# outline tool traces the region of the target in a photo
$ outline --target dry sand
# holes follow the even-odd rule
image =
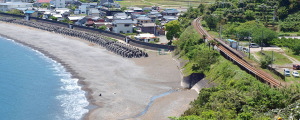
[[[181,76],[178,67],[178,63],[173,59],[171,55],[158,55],[154,52],[148,51],[150,57],[146,58],[141,58],[127,59],[116,55],[97,45],[93,45],[87,41],[76,38],[53,33],[15,24],[0,22],[0,34],[4,35],[36,49],[51,57],[64,65],[75,77],[79,78],[84,90],[88,92],[87,97],[90,103],[97,106],[97,108],[92,110],[86,115],[85,119],[96,120],[134,119],[157,120],[168,119],[169,116],[180,116],[189,106],[189,102],[197,98],[197,93],[192,90],[181,90],[180,82]],[[177,90],[177,91],[161,97],[154,100],[152,104],[144,115],[136,116],[146,109],[146,107],[149,103],[151,98],[170,91],[171,90]],[[99,96],[100,92],[102,96]]]

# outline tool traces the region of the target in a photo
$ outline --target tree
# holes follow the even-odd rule
[[[24,15],[24,12],[20,10],[16,9],[12,9],[8,11],[7,12],[7,13],[19,15]]]
[[[273,39],[277,38],[277,36],[278,36],[276,32],[269,29],[263,26],[264,27],[261,27],[254,29],[250,32],[252,32],[252,37],[254,41],[254,42],[259,43],[261,42],[265,44],[270,44]]]
[[[50,7],[50,3],[43,3],[41,6],[41,8],[49,8]]]
[[[121,11],[125,12],[124,11],[128,8],[124,7],[121,7]]]
[[[205,5],[203,4],[199,4],[198,8],[201,15],[202,14],[203,14],[205,10]]]
[[[254,20],[255,18],[255,13],[251,10],[247,10],[245,11],[246,19],[249,20]]]
[[[204,18],[204,20],[208,26],[210,30],[216,30],[217,25],[219,21],[218,17],[219,19],[219,17],[212,15],[205,15]]]
[[[57,17],[52,16],[48,17],[52,20],[57,21]]]
[[[280,7],[277,11],[277,13],[280,20],[281,18],[281,20],[287,17],[288,15],[288,9],[285,7]]]
[[[175,20],[171,21],[166,24],[165,25],[167,33],[166,35],[167,39],[171,41],[175,38],[179,38],[181,30],[180,28],[180,24],[178,20]]]
[[[62,22],[70,24],[73,24],[73,21],[66,19],[62,20],[60,21]],[[53,20],[57,20],[57,17],[56,19],[54,18]],[[52,19],[52,18],[51,17],[51,19]]]
[[[260,63],[262,68],[268,68],[266,67],[272,63],[272,58],[270,56],[266,55],[260,59]]]
[[[108,28],[104,25],[102,26],[101,26],[97,29],[105,30]]]
[[[157,25],[161,25],[161,22],[159,20],[155,20],[155,24]]]
[[[183,33],[180,35],[179,40],[175,42],[176,48],[177,53],[180,53],[181,56],[185,56],[189,59],[192,59],[194,56],[194,52],[190,52],[194,49],[195,49],[196,44],[197,45],[201,45],[199,44],[203,43],[203,39],[201,39],[201,37],[197,31],[191,26],[189,26],[189,27],[185,29]]]
[[[197,48],[193,50],[194,54],[194,56],[192,60],[193,66],[192,65],[192,70],[197,72],[198,73],[203,73],[203,72],[208,70],[210,69],[210,65],[215,64],[213,63],[217,62],[218,55],[220,55],[216,52],[218,51],[212,50],[207,46],[204,44],[202,44],[195,47]]]

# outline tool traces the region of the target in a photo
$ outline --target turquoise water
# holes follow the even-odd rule
[[[0,37],[0,109],[0,119],[11,120],[77,120],[82,118],[82,116],[88,112],[87,106],[89,104],[85,97],[85,93],[77,83],[78,79],[72,79],[70,73],[66,72],[65,68],[55,61],[49,58],[37,51],[8,39]]]

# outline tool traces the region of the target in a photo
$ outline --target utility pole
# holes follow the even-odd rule
[[[274,55],[273,54],[273,50],[272,52],[272,56],[271,63],[271,67],[272,69],[273,59],[274,61],[273,57]]]
[[[248,56],[250,60],[250,46],[251,44],[250,33],[248,33],[249,35],[248,34],[249,44],[249,48],[248,53],[249,51],[248,55],[249,54]]]
[[[263,31],[262,29],[262,33],[261,46],[261,54],[263,50],[263,40],[264,34],[263,36]]]
[[[222,34],[221,36],[222,32],[222,25],[220,23],[220,34],[219,32],[220,36],[221,41],[222,39]]]

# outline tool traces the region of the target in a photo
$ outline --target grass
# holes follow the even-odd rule
[[[291,49],[284,47],[282,47],[282,48],[287,55],[292,57],[298,60],[299,62],[300,60],[300,55],[294,55],[294,53]]]
[[[206,4],[210,4],[215,2],[215,0],[125,0],[121,1],[114,1],[118,3],[123,7],[128,7],[133,6],[140,7],[144,7],[159,6],[163,8],[176,8],[187,7],[191,6],[192,7],[196,7],[201,3]]]
[[[287,76],[285,81],[287,82],[298,81],[300,80],[300,78],[296,78],[292,76],[288,77]],[[292,71],[291,70],[291,72],[292,72]]]
[[[277,52],[273,52],[273,56],[274,62],[273,64],[279,65],[283,65],[288,64],[293,62],[288,59],[288,58],[281,54]],[[264,51],[265,54],[271,57],[272,57],[272,51]],[[263,55],[259,53],[261,52],[256,52],[258,53],[254,53],[260,57],[264,56]]]

